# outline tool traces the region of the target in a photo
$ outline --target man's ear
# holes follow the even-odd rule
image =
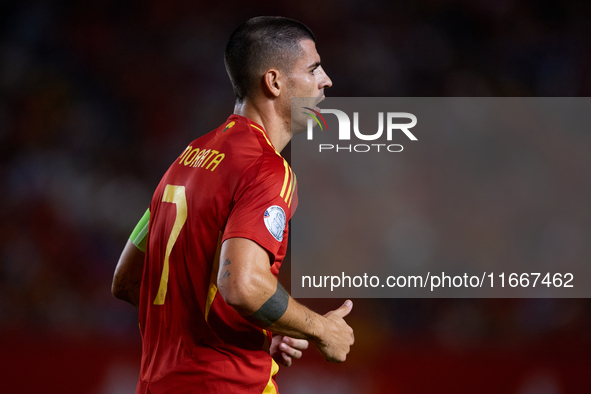
[[[274,97],[278,97],[282,88],[281,74],[279,70],[275,69],[268,69],[264,75],[264,79],[263,84],[267,94],[269,94]]]

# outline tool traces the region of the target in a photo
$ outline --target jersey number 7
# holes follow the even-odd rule
[[[167,286],[169,274],[169,258],[173,247],[176,242],[181,230],[185,223],[187,218],[187,204],[184,186],[170,185],[170,184],[165,187],[163,195],[162,202],[172,203],[176,205],[176,217],[167,244],[164,259],[163,268],[158,291],[153,305],[163,305],[165,301],[167,290]]]

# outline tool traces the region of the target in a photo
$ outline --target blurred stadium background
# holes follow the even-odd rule
[[[109,394],[134,392],[139,367],[140,345],[136,310],[110,296],[110,280],[120,252],[165,169],[190,140],[218,126],[232,110],[233,96],[223,64],[223,47],[232,30],[251,15],[282,15],[301,20],[315,31],[324,66],[334,83],[330,96],[588,96],[591,91],[591,3],[585,1],[527,0],[510,1],[428,0],[401,2],[371,0],[276,2],[124,1],[44,1],[20,0],[0,3],[0,306],[0,382],[5,393],[78,393]],[[384,300],[356,300],[350,320],[358,339],[346,364],[330,366],[312,349],[291,369],[282,368],[278,380],[283,393],[485,393],[554,394],[591,392],[591,301],[558,299]],[[550,237],[561,242],[552,251],[557,260],[588,241],[591,210],[588,200],[570,208],[572,215],[583,219],[556,227]],[[503,229],[471,233],[470,245],[487,245],[487,238]],[[337,307],[341,300],[303,300],[318,311]],[[289,261],[282,273],[282,283],[289,284]],[[528,242],[532,256],[541,243]],[[569,145],[557,157],[567,159]],[[427,191],[417,187],[417,198]]]

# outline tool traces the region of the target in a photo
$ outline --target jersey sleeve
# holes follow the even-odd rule
[[[224,233],[223,240],[235,237],[247,238],[256,242],[276,257],[283,241],[287,242],[287,224],[291,217],[291,202],[295,187],[295,178],[288,164],[280,157],[262,158],[249,169],[242,177],[235,194],[234,206],[228,219]]]

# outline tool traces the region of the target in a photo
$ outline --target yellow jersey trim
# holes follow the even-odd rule
[[[269,145],[274,151],[278,156],[282,158],[285,169],[285,173],[284,182],[281,190],[280,197],[283,198],[285,197],[285,202],[288,203],[288,199],[290,204],[292,199],[289,199],[290,195],[293,190],[293,177],[294,175],[290,167],[287,162],[275,148],[268,138],[265,131],[254,124],[250,123],[250,126],[260,131]],[[291,186],[289,189],[288,186],[289,185],[288,181],[291,181]],[[287,197],[285,193],[287,189]]]
[[[288,165],[286,161],[284,159],[283,165],[284,163],[285,173],[284,180],[280,195],[281,198],[283,198],[285,194],[286,188],[288,184],[290,170]]]
[[[287,191],[287,193],[284,200],[287,204],[289,199],[290,198],[293,187],[294,181],[294,174],[290,167],[289,169],[290,171],[290,186]]]
[[[297,178],[295,174],[295,173],[292,172],[293,176],[293,179],[291,193],[288,204],[288,208],[290,208],[292,199],[295,192],[295,188],[297,184]]]
[[[283,158],[280,154],[275,148],[268,138],[265,131],[257,126],[251,123],[250,125],[254,128],[260,131],[263,135],[268,144],[271,146],[277,155]]]
[[[219,234],[216,252],[213,264],[210,282],[205,308],[204,316],[207,323],[208,319],[208,316],[212,305],[218,290],[217,285],[217,279],[219,267],[219,263],[221,252],[221,247],[222,233],[220,230]]]
[[[272,363],[271,372],[269,380],[262,394],[277,394],[277,391],[273,382],[273,376],[275,376],[279,370],[279,367],[275,360],[271,359]]]

